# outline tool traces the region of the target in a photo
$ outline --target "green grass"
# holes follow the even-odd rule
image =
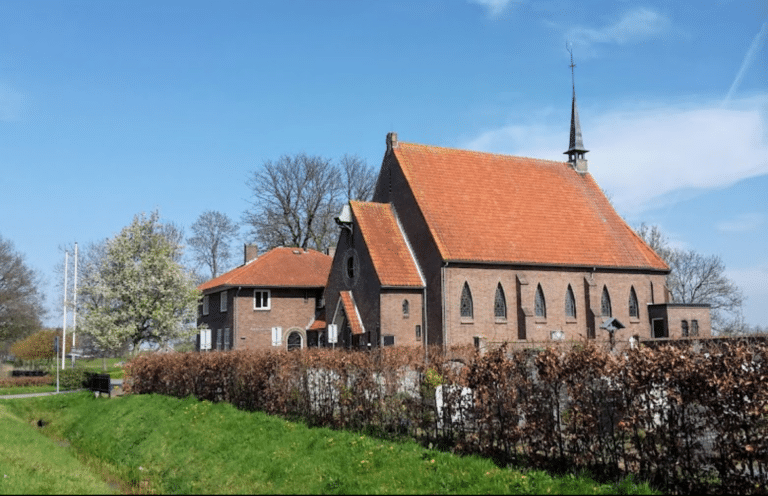
[[[114,490],[79,461],[72,450],[42,435],[37,428],[8,412],[7,403],[0,403],[0,494],[93,494],[114,493]]]
[[[622,485],[600,484],[587,478],[569,476],[554,478],[541,471],[524,472],[496,467],[490,460],[474,457],[462,457],[424,448],[413,442],[390,442],[351,432],[314,428],[256,412],[239,411],[228,404],[151,395],[130,395],[113,399],[95,398],[90,393],[73,393],[68,395],[14,400],[7,405],[18,415],[27,419],[42,419],[51,424],[43,429],[51,436],[68,440],[90,464],[126,482],[133,491],[168,493],[217,493],[392,494],[413,493],[600,494],[621,492],[633,494],[650,493],[648,486],[625,481]]]
[[[13,387],[6,387],[0,388],[0,396],[5,395],[10,395],[23,394],[34,393],[55,392],[56,388],[55,384],[53,385],[27,386]]]
[[[121,379],[124,375],[123,367],[117,367],[115,364],[122,362],[124,365],[128,360],[128,358],[122,357],[116,358],[106,358],[107,372],[113,379]],[[76,368],[84,368],[96,373],[104,373],[102,359],[100,358],[92,358],[88,359],[76,359]],[[67,368],[70,368],[71,362],[67,361]]]

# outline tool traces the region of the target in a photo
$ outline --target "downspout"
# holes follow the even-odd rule
[[[446,276],[447,272],[446,270],[449,264],[446,260],[441,268],[441,280],[442,302],[442,332],[443,344],[444,350],[447,346],[447,315],[446,292]]]
[[[233,298],[232,333],[232,349],[236,349],[238,347],[236,346],[238,335],[237,329],[238,327],[238,316],[237,312],[239,292],[240,292],[243,286],[239,286],[236,293],[235,297]]]
[[[426,280],[423,291],[422,302],[422,311],[423,333],[422,337],[425,354],[425,366],[428,362],[428,341],[427,337],[428,333],[427,320],[427,291]]]

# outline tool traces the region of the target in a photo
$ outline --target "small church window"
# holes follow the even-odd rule
[[[473,318],[473,305],[471,293],[467,282],[465,282],[462,292],[461,296],[460,307],[460,313],[461,317],[466,318]]]
[[[402,312],[404,317],[408,317],[409,315],[409,302],[406,298],[402,303]]]
[[[576,306],[574,294],[571,285],[569,284],[566,291],[565,306],[565,310],[566,316],[572,318],[576,318]]]
[[[689,328],[687,320],[682,320],[681,322],[682,336],[684,337],[688,337],[689,335]]]
[[[694,320],[691,321],[690,336],[698,336],[698,321],[694,319]]]
[[[536,291],[535,298],[535,315],[538,317],[546,317],[546,304],[544,296],[543,291],[540,284],[539,284]]]
[[[507,311],[505,295],[501,283],[499,283],[496,290],[494,304],[494,314],[495,318],[500,319],[506,319],[507,315]]]
[[[637,296],[633,286],[630,290],[629,301],[629,317],[639,318],[639,309]]]
[[[349,279],[354,279],[355,271],[354,262],[354,258],[355,257],[351,256],[347,259],[347,275]]]
[[[610,297],[606,286],[604,286],[603,289],[601,303],[601,312],[602,316],[612,317],[612,311]]]

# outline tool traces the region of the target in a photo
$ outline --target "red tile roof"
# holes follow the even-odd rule
[[[387,287],[423,287],[424,283],[391,205],[382,203],[350,201],[350,205],[358,227],[364,239],[381,285]]]
[[[668,271],[667,265],[634,232],[615,211],[590,174],[577,173],[568,163],[445,148],[399,142],[394,152],[444,260],[599,267],[636,268]]]
[[[353,335],[364,334],[364,327],[361,321],[359,313],[355,304],[353,296],[351,291],[342,291],[340,294],[340,300],[342,303],[349,326]]]
[[[326,285],[332,262],[331,257],[314,250],[304,250],[297,248],[280,247],[273,249],[248,263],[219,276],[202,284],[197,288],[203,291],[221,287],[244,286],[255,287],[273,287],[321,288]]]

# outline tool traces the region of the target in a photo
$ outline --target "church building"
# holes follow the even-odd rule
[[[587,169],[574,90],[567,161],[553,161],[400,142],[396,133],[386,135],[386,149],[372,202],[349,201],[337,219],[341,231],[324,295],[326,323],[338,328],[338,346],[365,348],[380,346],[484,344],[588,339],[624,341],[711,335],[708,306],[672,304],[664,282],[670,268],[619,216]],[[327,330],[319,335],[319,345],[328,344]]]

